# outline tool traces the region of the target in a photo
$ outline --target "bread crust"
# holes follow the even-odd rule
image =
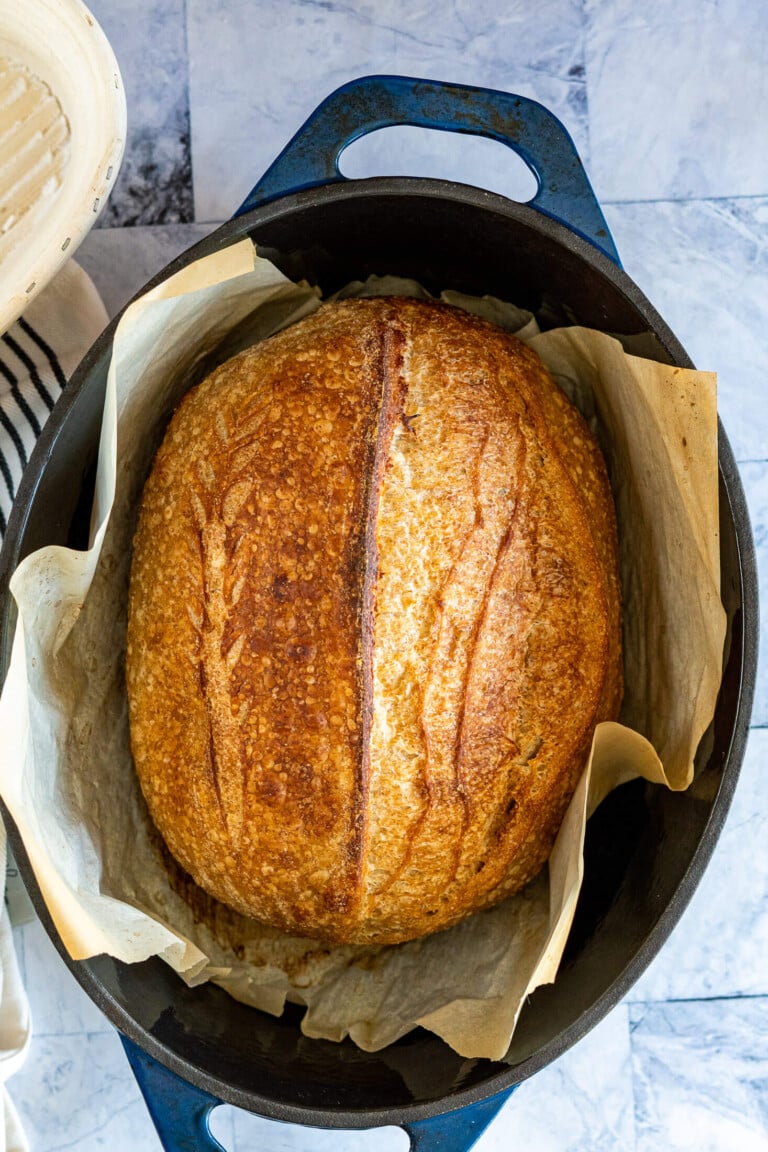
[[[150,812],[173,855],[203,889],[238,911],[290,932],[335,942],[394,943],[446,927],[523,886],[544,864],[584,763],[596,722],[617,716],[621,698],[620,609],[615,518],[604,462],[589,430],[529,348],[495,326],[447,305],[396,298],[336,302],[223,365],[184,398],[170,424],[146,484],[134,544],[129,601],[127,676],[133,757]]]

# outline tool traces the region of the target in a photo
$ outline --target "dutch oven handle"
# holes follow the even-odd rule
[[[217,1097],[189,1083],[156,1061],[125,1036],[121,1037],[126,1053],[158,1133],[164,1152],[227,1152],[210,1132],[209,1119],[211,1111],[222,1102]],[[403,1125],[409,1137],[411,1152],[468,1152],[502,1107],[514,1089],[508,1089],[500,1094],[454,1112]]]
[[[235,215],[239,215],[275,199],[300,190],[346,181],[339,168],[339,156],[352,141],[377,129],[400,124],[489,137],[512,148],[525,161],[538,180],[538,191],[528,205],[588,240],[620,267],[618,254],[599,205],[570,135],[559,120],[540,103],[522,96],[476,87],[397,76],[370,76],[350,81],[329,95],[302,126],[247,197]]]

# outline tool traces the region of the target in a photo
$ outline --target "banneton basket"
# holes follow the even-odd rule
[[[210,983],[190,990],[159,958],[128,966],[106,956],[76,963],[67,956],[44,906],[17,831],[7,816],[13,848],[42,921],[71,971],[120,1032],[166,1152],[220,1149],[207,1128],[210,1109],[222,1100],[276,1120],[329,1128],[405,1127],[414,1149],[465,1152],[519,1083],[557,1057],[603,1018],[644,970],[678,920],[707,864],[729,806],[745,747],[755,676],[757,644],[757,585],[753,548],[743,493],[727,437],[719,427],[719,479],[722,596],[728,621],[721,688],[713,724],[700,745],[693,785],[679,794],[635,780],[612,793],[587,825],[584,884],[556,983],[537,989],[524,1009],[505,1061],[461,1058],[432,1033],[417,1029],[380,1053],[365,1053],[349,1041],[336,1044],[302,1036],[299,1009],[292,1006],[278,1019],[244,1006]],[[542,106],[520,96],[449,84],[387,76],[362,78],[337,90],[322,103],[260,181],[233,219],[172,263],[152,285],[195,260],[247,236],[292,279],[305,278],[328,293],[373,273],[413,277],[434,293],[447,286],[476,295],[491,294],[536,312],[543,327],[578,324],[613,333],[645,336],[659,362],[692,367],[681,345],[621,267],[612,239],[572,142],[562,125]],[[22,482],[0,560],[0,673],[8,668],[15,615],[7,580],[23,556],[48,543],[85,547],[104,393],[115,325],[114,321],[86,357],[50,417]],[[531,167],[540,185],[533,200],[523,205],[463,184],[405,177],[345,181],[337,166],[342,149],[362,134],[399,123],[488,136],[514,149]]]
[[[0,333],[5,332],[75,251],[100,215],[119,170],[126,139],[126,99],[118,65],[106,36],[81,0],[0,0],[0,145],[5,157],[0,169]]]

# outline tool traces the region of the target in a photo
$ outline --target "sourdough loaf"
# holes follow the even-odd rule
[[[616,717],[622,697],[619,595],[615,517],[603,459],[586,423],[552,381],[535,353],[501,329],[452,307],[396,297],[336,302],[222,365],[183,399],[171,422],[146,484],[134,543],[129,602],[127,670],[132,751],[149,812],[175,858],[205,890],[234,909],[288,932],[335,942],[395,943],[443,928],[519,889],[542,868],[584,765],[597,721]]]

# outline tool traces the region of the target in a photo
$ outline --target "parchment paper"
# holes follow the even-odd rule
[[[571,803],[546,870],[521,893],[443,933],[391,948],[326,948],[309,940],[289,937],[232,913],[201,892],[171,861],[146,812],[130,756],[123,666],[130,545],[138,499],[168,416],[184,391],[228,355],[313,311],[321,303],[315,290],[288,281],[246,241],[194,263],[129,307],[118,326],[107,388],[89,551],[45,547],[21,563],[10,584],[20,611],[11,664],[0,703],[0,791],[18,826],[57,929],[75,959],[104,952],[131,963],[159,954],[190,984],[212,978],[240,1000],[278,1015],[287,999],[307,1005],[302,1027],[307,1035],[339,1040],[348,1034],[364,1049],[377,1050],[419,1024],[437,1033],[463,1056],[504,1058],[524,997],[537,986],[555,978],[581,885],[585,818],[612,788],[636,775],[678,789],[690,783],[696,748],[712,717],[720,678],[726,615],[720,605],[715,378],[712,374],[669,368],[625,354],[619,341],[578,327],[539,334],[535,318],[503,302],[446,292],[443,298],[511,328],[536,349],[600,436],[609,465],[619,521],[624,604],[626,695],[621,724],[598,725],[588,766]],[[388,278],[350,286],[343,294],[425,294],[418,285]]]

